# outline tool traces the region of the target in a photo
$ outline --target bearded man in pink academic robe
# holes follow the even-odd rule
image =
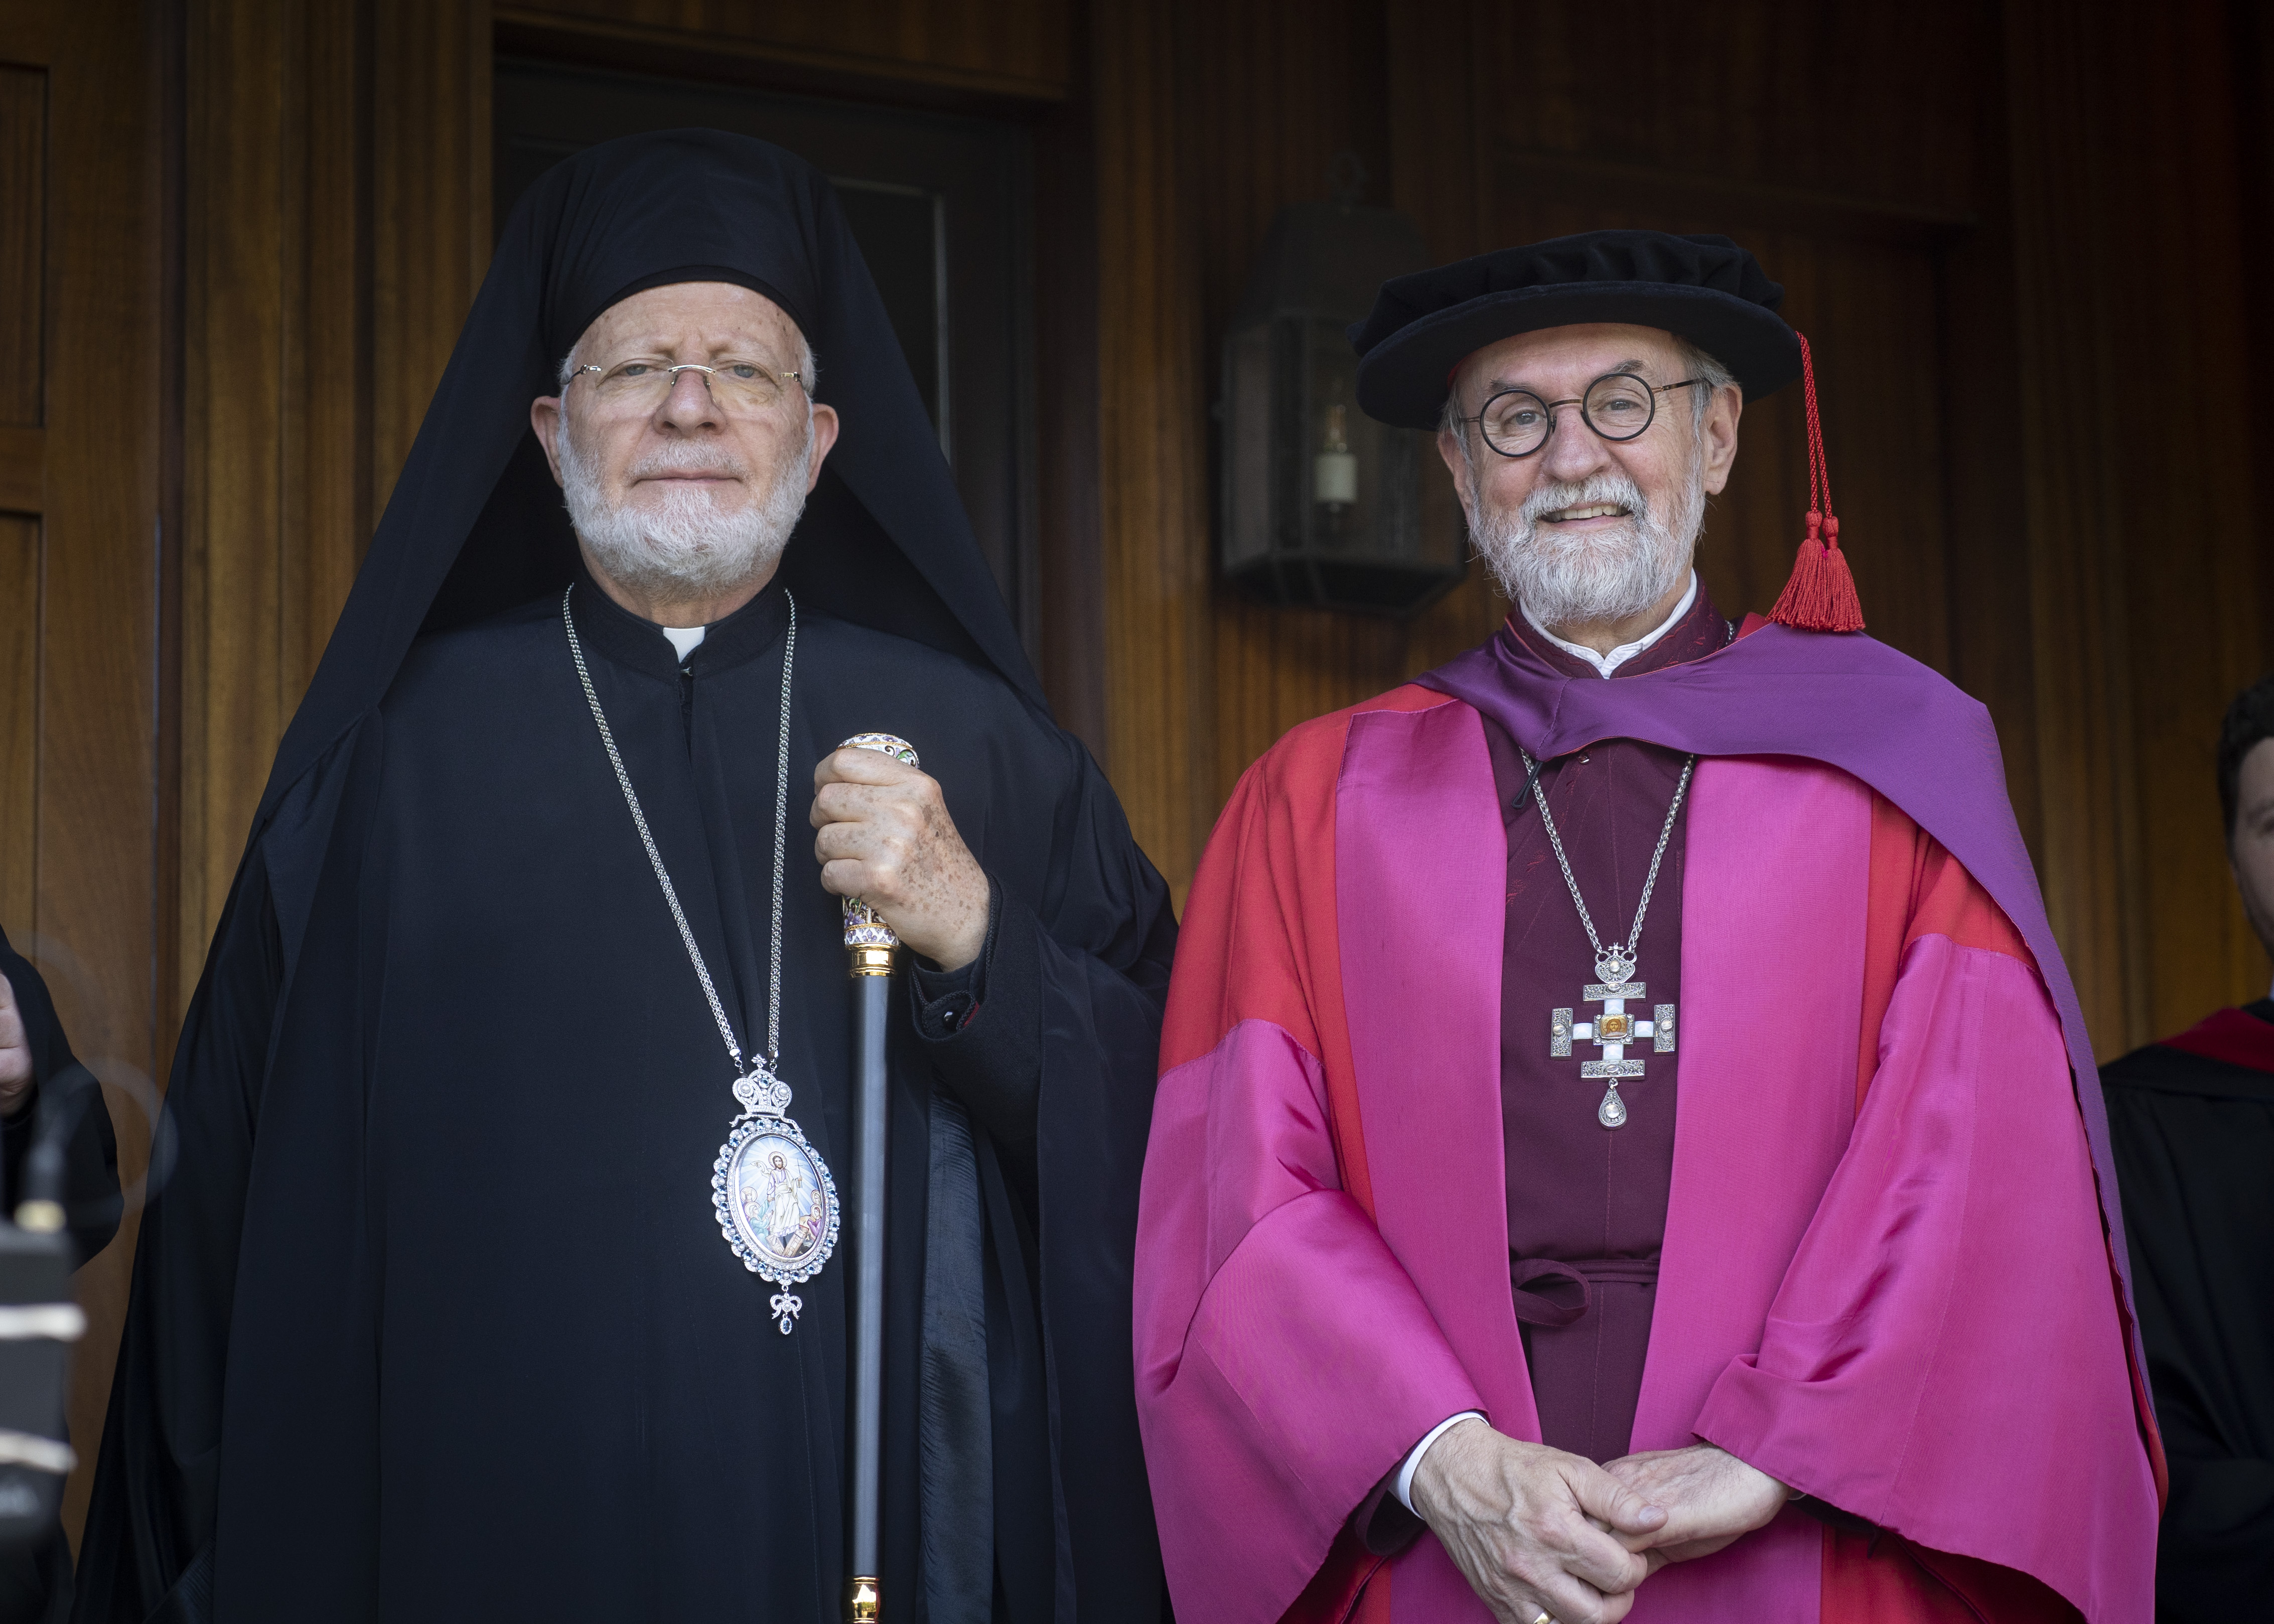
[[[1724,620],[1691,568],[1706,499],[1731,477],[1745,404],[1809,372],[1805,342],[1777,314],[1782,290],[1728,239],[1616,230],[1503,252],[1390,282],[1354,337],[1360,405],[1389,425],[1435,428],[1478,546],[1517,605],[1495,639],[1413,684],[1294,730],[1245,775],[1202,860],[1183,922],[1141,1207],[1136,1288],[1139,1405],[1172,1597],[1181,1617],[1215,1620],[1909,1621],[2149,1619],[2162,1459],[2139,1372],[2103,1111],[2082,1022],[2008,806],[1988,716],[1939,677],[1865,636],[1831,501],[1809,375],[1811,506],[1794,579],[1768,621]]]

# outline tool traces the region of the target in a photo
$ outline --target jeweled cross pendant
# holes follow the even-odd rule
[[[1630,980],[1635,962],[1615,946],[1598,956],[1598,972],[1607,979],[1583,988],[1583,1002],[1602,1004],[1602,1014],[1591,1021],[1574,1022],[1572,1008],[1557,1008],[1551,1011],[1550,1056],[1569,1057],[1574,1040],[1595,1043],[1602,1053],[1601,1060],[1582,1061],[1582,1079],[1606,1081],[1607,1089],[1597,1112],[1599,1122],[1608,1130],[1623,1126],[1629,1113],[1618,1092],[1620,1079],[1645,1075],[1644,1061],[1626,1058],[1626,1048],[1649,1039],[1653,1053],[1675,1052],[1676,1006],[1671,1003],[1654,1005],[1651,1019],[1639,1019],[1627,1011],[1628,1001],[1645,997],[1645,983]]]

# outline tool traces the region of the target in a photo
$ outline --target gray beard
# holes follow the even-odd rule
[[[1638,487],[1625,475],[1605,470],[1580,484],[1554,482],[1536,486],[1518,509],[1481,510],[1472,483],[1461,493],[1472,541],[1506,592],[1545,628],[1616,620],[1639,614],[1658,603],[1686,578],[1704,519],[1706,500],[1702,460],[1694,466],[1673,512],[1662,517],[1653,511]],[[1592,503],[1616,503],[1629,509],[1628,521],[1615,530],[1566,538],[1539,523],[1542,514]]]
[[[603,574],[643,595],[666,601],[717,598],[771,572],[782,555],[804,506],[813,443],[810,418],[796,455],[780,466],[762,500],[734,511],[720,511],[706,490],[667,485],[637,507],[609,503],[597,469],[581,455],[572,426],[565,422],[557,445],[564,495],[574,530]],[[686,442],[675,442],[671,449],[644,455],[633,467],[634,477],[645,477],[672,470],[740,472],[740,462]]]

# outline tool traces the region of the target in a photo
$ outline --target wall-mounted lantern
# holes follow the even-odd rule
[[[1276,219],[1225,335],[1223,373],[1220,547],[1226,576],[1271,603],[1404,614],[1416,611],[1449,590],[1464,575],[1466,548],[1459,515],[1428,432],[1387,427],[1361,414],[1355,402],[1355,357],[1345,330],[1370,311],[1382,282],[1430,263],[1419,228],[1397,212],[1359,206],[1354,199],[1364,174],[1348,156],[1338,162],[1343,201],[1298,203]]]

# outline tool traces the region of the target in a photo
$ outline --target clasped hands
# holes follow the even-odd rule
[[[1543,1613],[1562,1624],[1614,1624],[1627,1614],[1636,1588],[1665,1564],[1708,1555],[1772,1520],[1790,1496],[1786,1486],[1712,1445],[1632,1455],[1602,1466],[1581,1456],[1509,1438],[1472,1418],[1445,1432],[1424,1455],[1410,1485],[1413,1507],[1441,1540],[1471,1585],[1503,1624],[1534,1624]]]
[[[990,900],[989,878],[962,839],[946,808],[939,784],[920,770],[877,751],[843,747],[825,757],[815,770],[816,794],[810,816],[824,887],[835,895],[862,897],[908,948],[946,970],[958,970],[977,958],[985,942]]]

